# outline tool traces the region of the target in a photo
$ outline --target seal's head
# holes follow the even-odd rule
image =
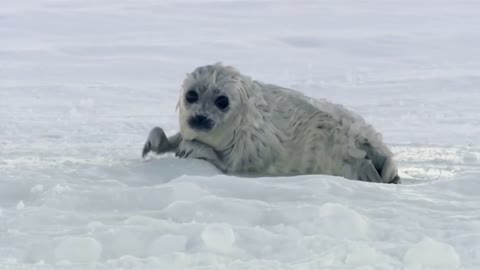
[[[229,131],[233,130],[232,126],[238,123],[238,119],[242,113],[242,108],[247,98],[247,94],[243,82],[246,78],[232,67],[219,64],[209,65],[196,68],[192,73],[188,74],[182,85],[182,90],[179,102],[180,118],[180,129],[183,137],[188,140],[198,140],[208,144],[214,147],[228,144]]]

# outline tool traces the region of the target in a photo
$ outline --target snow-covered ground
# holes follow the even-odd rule
[[[480,2],[476,0],[254,1],[189,0],[185,1],[117,0],[0,0],[0,269],[387,269],[480,269]],[[223,61],[260,80],[298,89],[311,96],[326,98],[345,105],[361,114],[378,129],[396,154],[404,185],[372,184],[319,175],[284,178],[241,178],[224,176],[202,161],[180,160],[170,156],[142,160],[139,156],[149,129],[159,125],[172,134],[178,127],[175,108],[179,88],[185,73],[198,66]]]

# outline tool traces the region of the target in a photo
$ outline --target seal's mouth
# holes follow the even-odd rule
[[[188,121],[189,126],[193,129],[200,131],[209,131],[213,128],[214,124],[214,122],[210,119],[207,117],[203,115],[195,115],[191,117],[190,117]]]

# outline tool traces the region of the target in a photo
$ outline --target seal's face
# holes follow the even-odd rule
[[[179,104],[180,110],[180,126],[181,132],[185,139],[193,140],[197,139],[206,143],[213,144],[219,143],[218,140],[226,140],[226,131],[231,130],[230,126],[235,122],[235,118],[238,114],[242,101],[237,73],[233,68],[225,67],[218,65],[205,66],[197,68],[194,72],[188,75],[184,82]]]
[[[187,122],[189,127],[197,132],[209,132],[221,125],[228,119],[231,103],[228,94],[220,89],[214,88],[210,88],[205,85],[198,85],[184,92],[183,98],[184,108],[188,111]]]

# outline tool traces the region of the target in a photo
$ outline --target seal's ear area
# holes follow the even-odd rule
[[[218,62],[210,66],[211,68],[212,66],[213,70],[214,70],[224,74],[225,75],[231,75],[236,76],[234,75],[238,75],[241,73],[234,67],[229,65],[225,65],[221,62]]]
[[[210,76],[209,75],[210,81],[210,85],[216,85],[217,83],[217,70],[213,69],[215,70],[212,70]]]
[[[181,93],[182,92],[186,89],[190,88],[194,83],[196,79],[194,76],[194,72],[190,73],[186,73],[181,87],[182,87]]]
[[[263,96],[252,96],[248,98],[247,103],[248,105],[252,107],[257,108],[263,107],[268,105]]]
[[[179,111],[178,110],[180,106],[180,103],[183,97],[184,90],[192,85],[193,80],[192,75],[191,73],[186,73],[185,76],[185,78],[183,82],[181,87],[179,97],[176,106],[175,111]]]
[[[234,80],[234,81],[230,86],[231,88],[238,96],[240,100],[239,101],[240,104],[246,104],[251,96],[249,93],[250,92],[249,88],[251,88],[249,86],[244,84],[241,79],[232,75],[232,80]]]
[[[269,111],[268,106],[263,97],[251,96],[253,97],[248,98],[244,103],[242,107],[242,113],[238,114],[248,118],[243,120],[248,122],[252,124],[255,128],[258,128],[265,124],[263,123],[265,113]]]

